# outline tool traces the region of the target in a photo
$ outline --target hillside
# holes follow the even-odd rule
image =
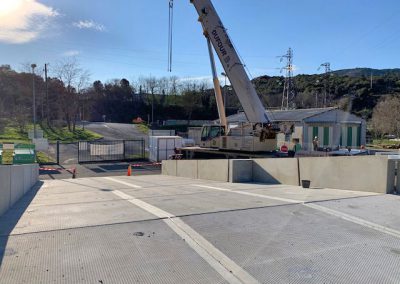
[[[336,71],[327,77],[322,74],[314,75],[298,75],[294,77],[295,88],[297,95],[295,102],[296,108],[323,107],[323,101],[326,85],[327,89],[327,106],[336,106],[349,111],[366,118],[370,118],[374,107],[381,97],[388,95],[400,94],[400,69],[376,70],[380,75],[373,73],[372,80],[372,89],[371,87],[370,72],[368,76],[364,76],[361,74],[368,74],[369,70],[375,70],[367,68],[359,69],[352,69]],[[272,77],[268,76],[261,76],[253,80],[257,90],[264,103],[270,107],[279,107],[281,104],[284,81],[283,77],[276,76]]]
[[[79,93],[73,88],[68,88],[65,83],[55,78],[49,78],[49,100],[46,100],[44,79],[36,75],[37,115],[39,121],[63,121],[67,123],[69,129],[73,131],[80,116],[84,115],[83,119],[93,121],[102,121],[105,117],[107,121],[128,123],[138,117],[151,121],[151,113],[154,108],[154,121],[172,119],[201,120],[212,120],[217,118],[218,114],[213,91],[207,82],[187,81],[179,82],[178,78],[145,78],[140,82],[130,82],[125,79],[118,79],[106,82],[95,81]],[[364,68],[351,69],[332,72],[328,77],[323,74],[305,75],[298,75],[294,77],[294,84],[297,95],[294,101],[296,108],[324,107],[325,86],[327,95],[325,106],[336,106],[344,110],[352,112],[367,119],[371,117],[373,108],[382,97],[400,94],[400,69],[377,70],[372,77],[372,88],[370,77],[361,74],[369,74],[374,69]],[[0,67],[0,134],[6,122],[12,120],[22,129],[31,121],[32,91],[32,74],[15,72],[8,66]],[[280,76],[262,76],[252,80],[260,97],[266,107],[275,108],[281,107],[283,89],[285,77]],[[227,99],[226,107],[228,115],[236,113],[241,108],[234,91],[229,87],[225,87],[223,92]],[[47,114],[46,109],[46,103],[52,111]]]
[[[363,76],[367,77],[374,76],[398,75],[400,74],[400,68],[388,69],[382,69],[362,68],[354,68],[350,69],[345,69],[332,71],[333,74],[340,76],[359,77],[363,77]]]

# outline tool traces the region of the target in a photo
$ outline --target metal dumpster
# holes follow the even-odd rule
[[[31,149],[15,149],[14,152],[13,164],[30,164],[35,163],[36,158],[35,157],[35,150]]]

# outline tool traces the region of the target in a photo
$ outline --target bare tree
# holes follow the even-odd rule
[[[155,96],[155,92],[159,85],[159,82],[156,77],[150,75],[146,77],[141,77],[140,76],[139,81],[147,94],[149,94],[150,92],[151,98],[151,102],[150,100],[151,106],[151,124],[155,123],[154,122],[154,114]]]
[[[88,86],[90,75],[88,71],[81,68],[81,67],[75,58],[60,62],[56,65],[55,72],[56,77],[63,83],[66,89],[65,93],[60,95],[60,108],[66,121],[69,131],[75,132],[76,128],[76,123],[79,116],[80,110],[80,101],[81,93],[84,88]]]
[[[378,103],[373,110],[373,114],[371,124],[376,135],[381,137],[385,134],[395,134],[398,138],[400,135],[400,98],[397,96],[392,96],[386,98]]]
[[[168,94],[176,96],[178,93],[178,85],[179,77],[175,76],[171,76],[167,79],[169,79],[169,85],[168,83],[169,89]]]

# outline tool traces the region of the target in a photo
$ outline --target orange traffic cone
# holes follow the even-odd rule
[[[131,165],[129,164],[127,172],[127,176],[131,176],[131,170],[132,172],[131,168]]]

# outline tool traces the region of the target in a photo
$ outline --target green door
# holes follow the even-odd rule
[[[323,144],[324,146],[328,146],[329,144],[329,127],[324,127],[323,136],[324,134],[323,139]]]
[[[350,125],[347,130],[347,146],[352,146],[353,142],[352,144],[353,129]]]
[[[313,135],[312,139],[314,139],[314,137],[318,136],[318,127],[313,127]]]
[[[357,129],[357,146],[360,147],[361,145],[361,126],[358,126]]]

